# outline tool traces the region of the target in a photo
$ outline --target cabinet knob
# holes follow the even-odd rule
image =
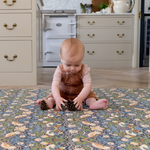
[[[119,35],[121,34],[117,34],[118,37],[122,38],[124,35],[125,34]]]
[[[90,36],[88,37],[92,38],[96,35],[95,34],[89,35],[91,34],[87,34],[87,36]]]
[[[13,28],[8,28],[8,26],[5,22],[4,27],[8,30],[13,30],[15,26],[16,28],[17,24],[15,23],[13,24]]]
[[[118,54],[121,55],[125,52],[123,51],[121,52],[117,51]]]
[[[7,1],[8,0],[3,0],[3,3],[6,3],[7,6],[12,6],[15,2],[16,4],[16,0],[12,0],[12,4],[8,4]]]
[[[9,59],[8,56],[8,55],[4,55],[4,59],[5,58],[9,61],[14,61],[15,59],[16,57],[17,59],[17,55],[15,55],[14,54],[13,59]]]
[[[94,51],[91,52],[87,51],[88,54],[91,55],[95,53]]]
[[[92,25],[96,22],[94,21],[92,22],[88,21],[87,23],[91,25]]]
[[[116,22],[120,25],[122,25],[126,22],[124,21],[122,21],[122,23],[118,21]]]

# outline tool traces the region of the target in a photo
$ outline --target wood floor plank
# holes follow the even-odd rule
[[[148,67],[145,67],[141,68],[99,68],[101,69],[96,68],[92,68],[91,70],[92,84],[92,88],[150,88],[150,76],[149,69]],[[47,89],[51,88],[51,85],[53,76],[55,69],[56,68],[43,68],[43,72],[42,77],[39,82],[38,85],[34,86],[0,86],[0,89],[8,89],[31,88],[38,88],[36,89],[43,88],[47,88]]]

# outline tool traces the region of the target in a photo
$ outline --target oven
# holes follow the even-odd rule
[[[47,11],[43,11],[44,26],[43,31],[43,67],[55,67],[60,64],[61,64],[60,57],[60,46],[63,41],[68,38],[76,38],[76,10],[53,10],[55,11],[45,10]]]

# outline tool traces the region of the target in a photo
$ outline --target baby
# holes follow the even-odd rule
[[[82,62],[84,55],[84,47],[83,43],[79,40],[75,38],[69,38],[64,41],[61,45],[60,50],[60,56],[62,64],[58,66],[54,74],[52,84],[52,92],[48,95],[46,99],[40,99],[36,101],[36,105],[40,105],[43,100],[45,101],[48,108],[51,109],[56,105],[56,110],[62,110],[62,105],[66,105],[63,103],[68,101],[66,100],[71,100],[74,102],[75,106],[78,110],[82,110],[82,102],[85,102],[89,107],[89,109],[98,109],[107,108],[108,106],[108,101],[105,99],[97,99],[97,98],[93,91],[91,91],[91,81],[90,72],[89,74],[90,68],[86,65],[82,64]]]

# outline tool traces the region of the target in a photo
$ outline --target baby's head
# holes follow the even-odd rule
[[[76,73],[76,72],[80,71],[82,63],[82,62],[84,55],[84,47],[83,43],[79,40],[75,38],[68,38],[70,39],[66,39],[61,45],[60,50],[60,55],[61,61],[66,72],[72,73]]]

